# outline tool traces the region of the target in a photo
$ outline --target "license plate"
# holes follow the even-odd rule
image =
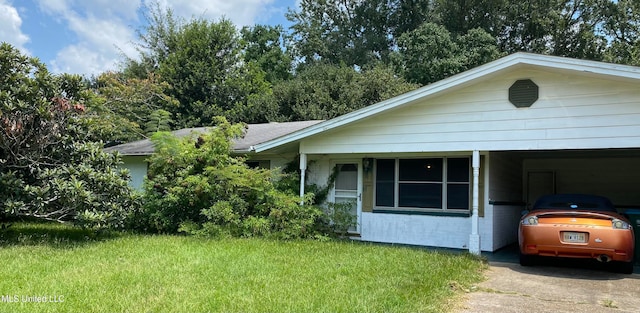
[[[563,240],[564,242],[575,243],[586,243],[586,233],[576,232],[563,232]]]

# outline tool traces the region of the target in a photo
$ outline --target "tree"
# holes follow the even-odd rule
[[[318,63],[312,65],[308,65],[291,80],[278,83],[273,86],[273,92],[254,99],[251,103],[255,112],[260,112],[265,121],[284,121],[330,119],[353,111],[408,91],[414,89],[417,85],[409,84],[401,78],[396,77],[391,69],[383,66],[379,66],[372,69],[358,71],[345,65],[340,66]]]
[[[606,35],[612,41],[606,52],[605,60],[611,62],[640,66],[640,2],[631,0],[620,0],[616,1],[609,1],[603,6],[604,24],[603,30]]]
[[[85,226],[120,227],[129,211],[136,203],[127,179],[128,173],[115,169],[119,161],[118,156],[104,153],[100,143],[90,142],[83,121],[85,85],[79,76],[69,75],[52,76],[39,60],[22,55],[18,50],[3,42],[0,47],[0,208],[8,216],[26,216],[62,222],[71,222]]]
[[[598,33],[596,28],[601,22],[601,16],[596,13],[604,0],[542,0],[540,1],[511,1],[505,8],[503,15],[501,27],[496,29],[492,34],[497,38],[502,50],[510,53],[522,51],[562,56],[600,60],[606,43],[603,36]]]
[[[388,35],[390,31],[388,23],[391,9],[391,0],[371,0],[367,1],[357,0],[301,0],[299,11],[290,10],[286,15],[287,19],[293,23],[291,36],[294,43],[293,49],[297,55],[307,63],[318,61],[325,63],[338,64],[344,63],[348,66],[354,66],[363,67],[381,60],[386,60],[393,42]]]
[[[510,5],[509,0],[437,0],[433,1],[434,10],[432,22],[436,22],[444,27],[454,35],[463,35],[473,29],[479,28],[494,36],[498,35],[504,24],[508,22],[504,18]],[[405,31],[411,31],[419,27],[425,21],[421,21],[412,28]]]
[[[242,47],[239,34],[234,25],[229,20],[223,19],[217,22],[212,22],[202,19],[195,19],[187,22],[173,17],[172,10],[164,10],[157,4],[145,11],[148,24],[139,34],[140,41],[138,48],[141,54],[141,60],[127,59],[124,71],[127,75],[136,75],[139,79],[141,74],[155,73],[162,82],[166,82],[170,87],[167,94],[180,102],[178,108],[164,109],[172,113],[179,127],[187,127],[210,124],[215,116],[224,116],[233,121],[244,120],[247,101],[251,95],[262,93],[269,89],[269,84],[265,79],[265,73],[257,66],[243,62]]]
[[[607,43],[605,36],[597,30],[603,21],[599,8],[603,5],[603,0],[564,0],[558,2],[558,6],[553,14],[551,14],[551,26],[549,45],[550,49],[549,53],[553,55],[592,60],[602,60]]]
[[[101,74],[92,81],[92,100],[87,102],[87,109],[84,119],[90,132],[92,139],[107,142],[107,144],[132,141],[147,137],[157,130],[171,130],[174,123],[171,117],[170,111],[176,111],[179,105],[178,101],[167,94],[169,84],[159,81],[159,76],[151,73],[146,78],[126,77],[122,73],[108,72]]]
[[[435,11],[435,0],[393,0],[389,3],[390,11],[390,17],[389,17],[391,33],[394,41],[394,46],[397,42],[397,39],[403,34],[417,28],[425,22],[433,22],[437,21],[437,15]]]
[[[480,28],[497,39],[501,50],[508,53],[523,51],[586,59],[600,60],[606,44],[606,40],[598,30],[598,26],[605,20],[599,13],[601,5],[609,0],[550,0],[528,1],[490,0],[436,0],[435,5],[436,22],[442,25],[455,36],[462,35],[475,28]]]
[[[283,30],[282,26],[256,25],[252,27],[244,27],[241,31],[244,50],[244,59],[246,63],[253,62],[265,73],[265,78],[268,82],[273,83],[279,81],[291,79],[292,58],[283,49]]]
[[[404,34],[398,40],[399,50],[394,56],[396,65],[407,81],[420,84],[428,84],[445,78],[471,68],[499,58],[501,54],[498,49],[494,38],[481,29],[474,29],[463,35],[457,36],[453,35],[443,26],[432,23],[425,23],[417,29]]]

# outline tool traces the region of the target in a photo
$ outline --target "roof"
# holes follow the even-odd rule
[[[234,139],[234,151],[240,153],[244,153],[252,151],[255,145],[278,138],[291,133],[322,122],[321,120],[313,120],[311,121],[287,122],[280,123],[276,122],[260,124],[248,124],[246,134],[241,138]],[[104,149],[108,152],[118,151],[121,155],[138,156],[151,155],[154,151],[154,146],[152,141],[147,139],[126,143]],[[202,133],[207,131],[210,127],[200,127],[196,128],[187,128],[178,130],[171,132],[178,137],[184,137],[189,135]]]
[[[640,80],[640,67],[631,66],[545,55],[526,53],[515,53],[497,60],[428,85],[381,102],[376,103],[358,110],[314,125],[275,139],[260,143],[254,146],[257,153],[273,149],[296,142],[308,137],[332,130],[412,103],[430,98],[468,86],[482,80],[499,75],[504,72],[526,67],[532,67],[546,70],[570,72],[612,79],[629,80],[633,81]]]

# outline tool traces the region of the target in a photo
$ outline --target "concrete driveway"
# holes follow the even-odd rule
[[[550,260],[531,267],[523,267],[518,264],[517,253],[513,247],[494,254],[482,254],[489,259],[490,268],[486,273],[487,279],[467,294],[462,306],[454,311],[459,313],[492,312],[501,313],[534,312],[640,312],[640,269],[637,265],[632,275],[612,273],[606,266],[592,262],[585,262],[578,260]]]

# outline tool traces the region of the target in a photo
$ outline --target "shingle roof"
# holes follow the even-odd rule
[[[314,120],[310,121],[288,122],[277,123],[279,122],[259,124],[249,124],[244,137],[234,140],[234,151],[241,153],[251,151],[253,146],[265,142],[269,141],[294,132],[316,124],[322,122],[321,120]],[[132,156],[139,155],[151,155],[154,151],[154,146],[150,139],[145,139],[126,143],[104,149],[108,152],[118,151],[120,154]],[[187,128],[178,130],[171,132],[178,137],[183,137],[195,134],[206,132],[209,127],[199,127],[197,128]]]

